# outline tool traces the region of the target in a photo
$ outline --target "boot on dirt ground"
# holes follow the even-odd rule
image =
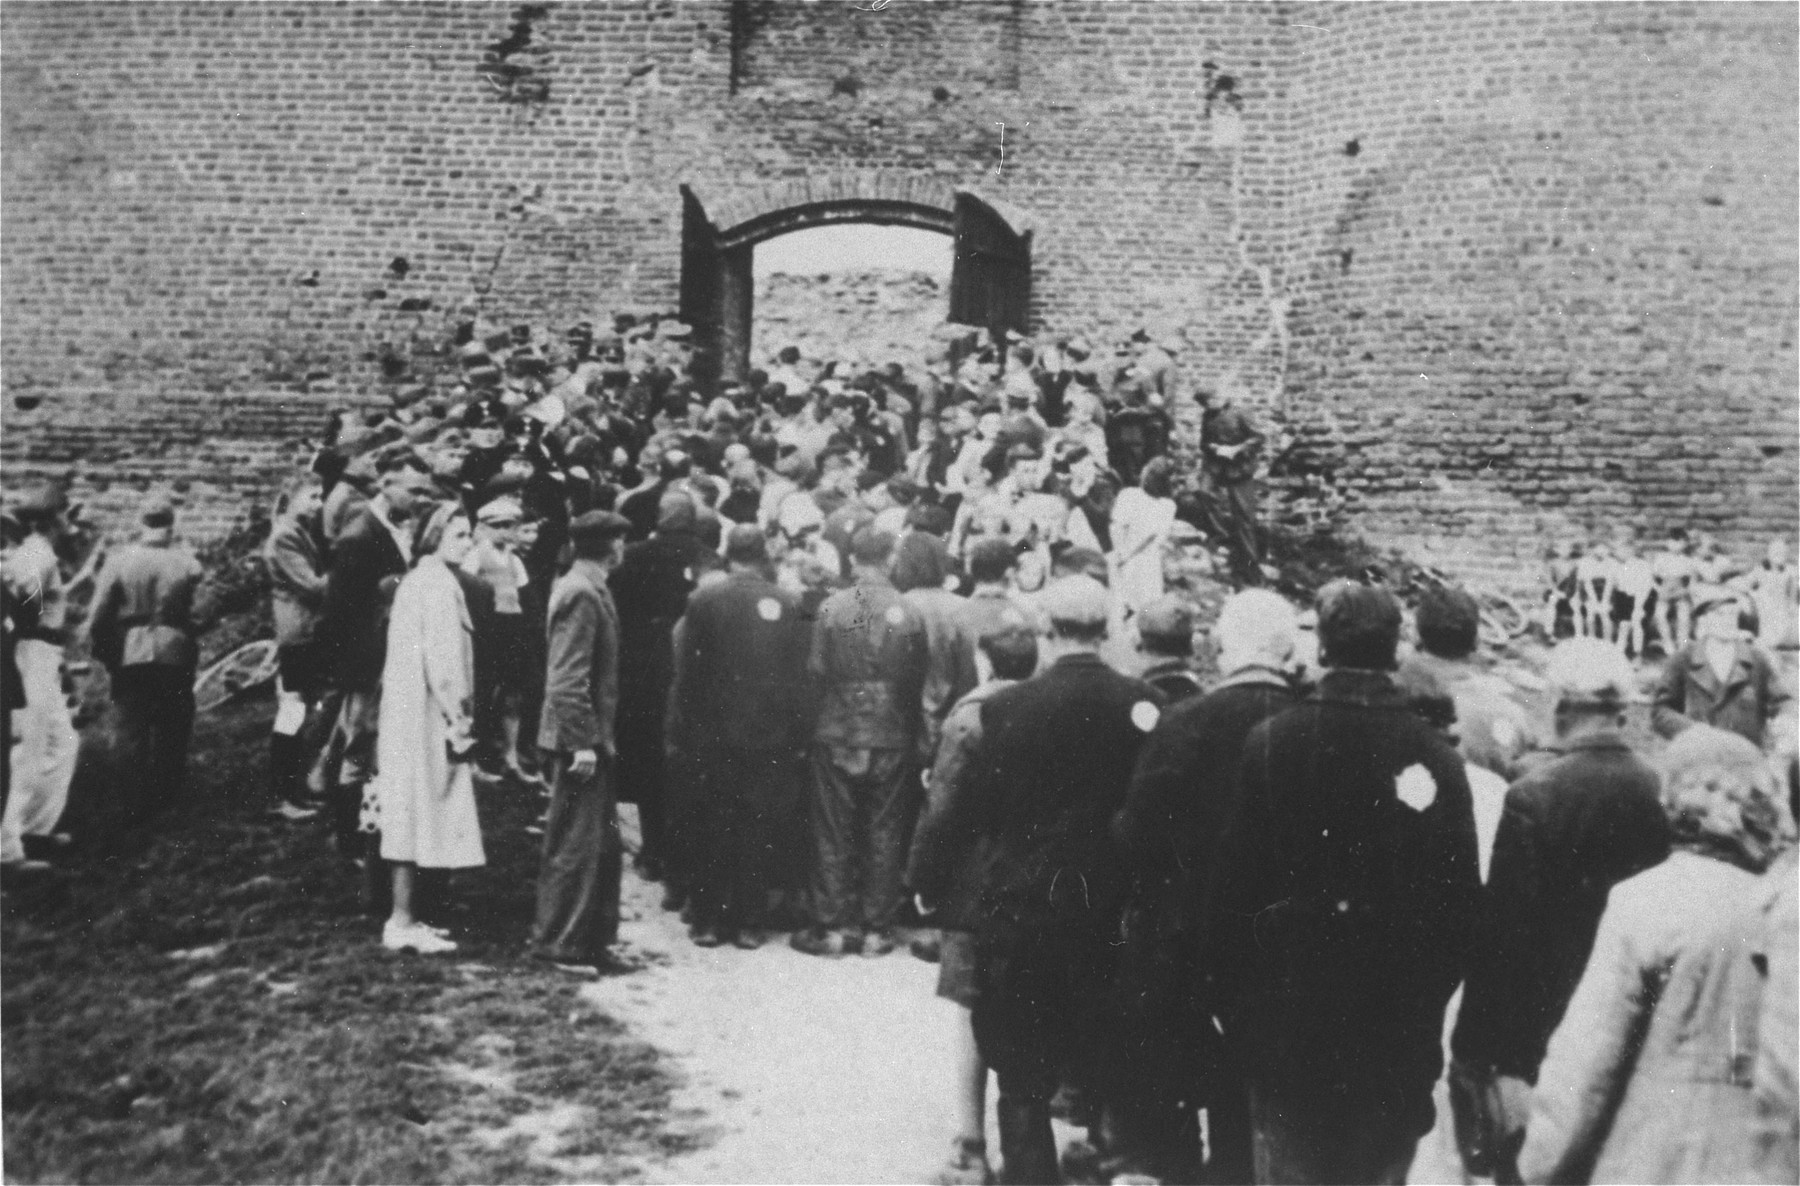
[[[795,950],[806,954],[830,958],[836,958],[858,952],[862,946],[861,937],[852,932],[842,931],[828,931],[821,928],[813,928],[795,932],[790,941],[790,946]]]
[[[951,1154],[946,1164],[933,1180],[938,1186],[992,1186],[996,1179],[987,1159],[985,1140],[980,1138],[958,1137],[953,1139]]]

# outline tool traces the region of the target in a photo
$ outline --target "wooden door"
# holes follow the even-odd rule
[[[950,321],[985,328],[998,339],[1001,331],[1028,332],[1031,277],[1031,232],[1018,233],[991,206],[967,192],[956,193],[953,224],[954,256],[950,290]]]

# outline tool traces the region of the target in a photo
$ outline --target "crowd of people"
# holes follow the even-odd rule
[[[1542,631],[1549,637],[1579,636],[1607,639],[1635,658],[1655,650],[1667,657],[1694,640],[1700,602],[1728,598],[1738,603],[1745,629],[1769,650],[1793,644],[1796,626],[1789,608],[1800,599],[1800,577],[1785,539],[1772,539],[1760,559],[1751,561],[1731,554],[1709,533],[1690,534],[1678,528],[1659,546],[1638,544],[1629,531],[1619,531],[1611,541],[1554,543],[1546,549],[1542,619]]]
[[[1467,1176],[1499,1181],[1793,1181],[1796,1174],[1793,680],[1707,580],[1686,582],[1697,639],[1673,651],[1655,697],[1656,763],[1625,725],[1639,682],[1612,635],[1578,622],[1548,659],[1553,711],[1542,715],[1481,662],[1477,603],[1452,586],[1427,590],[1404,646],[1406,611],[1382,586],[1335,581],[1304,612],[1265,587],[1254,489],[1261,436],[1245,411],[1204,391],[1198,482],[1182,484],[1169,452],[1175,356],[1145,333],[1100,352],[1083,341],[953,340],[940,366],[856,371],[784,351],[740,384],[715,385],[679,322],[621,317],[606,331],[462,333],[458,396],[406,399],[378,417],[336,416],[311,469],[286,490],[266,548],[280,669],[268,778],[284,817],[326,820],[392,950],[456,951],[419,892],[419,874],[486,861],[478,790],[543,797],[531,956],[576,976],[619,971],[620,800],[637,803],[638,865],[700,946],[755,948],[778,932],[811,957],[881,957],[903,944],[939,964],[938,993],[964,1007],[947,1183],[993,1181],[984,1117],[994,1077],[1001,1181],[1402,1182],[1428,1135],[1448,1131]],[[171,543],[172,507],[154,502],[138,542],[107,556],[85,628],[94,657],[109,669],[144,820],[180,799],[193,704],[196,563]],[[7,587],[24,695],[4,840],[52,834],[75,741],[48,683],[61,658],[52,495],[8,519]],[[1167,546],[1188,534],[1213,543],[1236,589],[1208,629],[1163,575]],[[1052,1115],[1086,1127],[1087,1139],[1058,1150]],[[1794,626],[1791,568],[1772,617]]]

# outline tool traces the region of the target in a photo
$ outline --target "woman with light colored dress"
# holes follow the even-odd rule
[[[453,951],[456,945],[442,931],[422,923],[413,912],[414,885],[418,868],[451,869],[482,866],[485,858],[475,800],[472,763],[473,643],[470,616],[454,568],[464,561],[471,547],[471,526],[465,513],[456,504],[444,504],[423,517],[414,545],[416,564],[398,586],[390,615],[386,661],[383,674],[374,801],[378,807],[381,857],[391,864],[393,906],[381,939],[385,948],[433,953]]]

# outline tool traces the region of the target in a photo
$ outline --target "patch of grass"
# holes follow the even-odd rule
[[[575,983],[522,959],[533,900],[537,848],[522,826],[540,810],[536,797],[511,786],[484,792],[480,801],[490,865],[458,874],[435,896],[462,949],[449,958],[389,954],[378,946],[378,922],[360,912],[356,873],[331,850],[324,824],[274,821],[262,783],[270,704],[252,699],[200,719],[191,772],[196,802],[139,856],[81,855],[57,884],[9,892],[0,919],[5,1157],[8,1181],[161,1182],[532,1182],[622,1180],[681,1144],[664,1129],[670,1084],[655,1052],[577,999]],[[547,1114],[579,1118],[553,1141],[510,1136],[517,1121]],[[96,800],[119,772],[88,764],[83,777]],[[104,822],[104,807],[90,803],[83,822]]]

